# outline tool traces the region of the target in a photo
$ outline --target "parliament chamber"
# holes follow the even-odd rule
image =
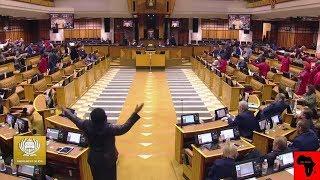
[[[39,180],[160,180],[281,179],[319,179],[320,131],[320,32],[319,24],[320,0],[197,0],[77,0],[5,0],[0,2],[0,180],[26,179]]]

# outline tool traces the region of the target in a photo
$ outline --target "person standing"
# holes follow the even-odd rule
[[[87,161],[88,161],[94,180],[116,180],[117,178],[116,164],[117,156],[117,152],[115,144],[115,136],[119,136],[124,134],[130,130],[131,128],[140,118],[138,114],[141,110],[145,104],[141,104],[136,106],[136,107],[130,118],[122,125],[112,125],[107,122],[107,116],[104,110],[100,108],[95,108],[90,114],[90,120],[82,120],[76,116],[69,110],[63,107],[62,110],[66,116],[68,118],[81,130],[83,131],[85,135],[88,139],[89,145],[89,153]]]

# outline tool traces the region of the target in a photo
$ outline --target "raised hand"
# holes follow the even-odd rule
[[[139,113],[140,112],[144,105],[144,103],[143,103],[139,105],[136,105],[136,107],[134,113]]]

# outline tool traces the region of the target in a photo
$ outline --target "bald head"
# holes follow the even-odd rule
[[[278,101],[284,101],[285,99],[285,95],[282,93],[280,93],[276,95],[275,100]]]
[[[239,104],[239,113],[242,112],[243,112],[249,109],[248,104],[246,101],[240,101]]]

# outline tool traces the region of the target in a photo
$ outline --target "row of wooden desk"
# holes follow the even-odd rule
[[[99,53],[103,53],[102,54],[107,56],[108,54],[111,58],[130,59],[134,59],[135,55],[136,55],[136,51],[140,51],[144,52],[146,48],[140,47],[142,48],[129,46],[101,45],[85,45],[84,49],[88,52],[92,52],[95,50],[99,50]],[[199,55],[203,54],[204,51],[208,51],[211,50],[211,46],[170,46],[168,47],[159,47],[155,50],[158,52],[163,51],[167,52],[165,54],[167,59],[175,59],[188,58],[194,55]]]

